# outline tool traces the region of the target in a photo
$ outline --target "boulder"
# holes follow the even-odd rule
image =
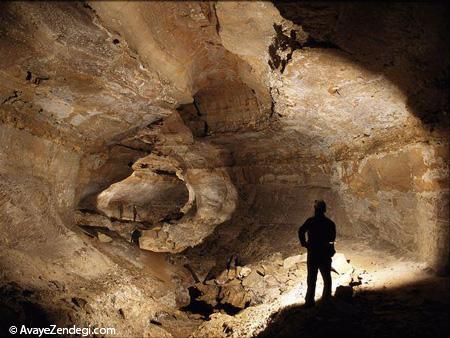
[[[238,273],[238,277],[240,278],[244,278],[248,276],[251,272],[253,270],[249,267],[241,267],[243,268],[239,269]]]
[[[252,270],[248,276],[243,279],[242,284],[244,286],[248,288],[255,289],[260,289],[264,287],[264,280],[262,276],[255,270]]]
[[[339,299],[341,299],[345,301],[349,301],[352,299],[353,295],[353,288],[350,286],[338,286],[336,289],[335,293],[335,297]]]
[[[287,257],[283,262],[283,265],[284,269],[290,270],[291,269],[295,267],[296,267],[297,264],[304,263],[306,262],[306,255],[302,254],[298,255],[294,255],[296,256]]]
[[[209,304],[214,307],[217,306],[217,300],[219,293],[219,287],[215,285],[210,285],[198,283],[194,286],[201,292],[201,294],[197,299],[201,301],[203,301]]]
[[[113,239],[109,236],[100,232],[98,232],[97,236],[100,242],[105,243],[109,243],[113,241]]]
[[[337,253],[333,256],[332,261],[332,267],[337,273],[341,275],[344,274],[351,274],[353,271],[353,267],[347,260],[344,254],[340,253]]]
[[[221,304],[227,304],[237,308],[242,309],[246,307],[250,302],[250,297],[246,290],[240,284],[236,285],[231,285],[227,284],[221,288],[219,296]]]
[[[278,288],[280,285],[279,281],[272,275],[266,275],[264,278],[265,283],[267,288],[274,288],[274,287]]]
[[[223,270],[220,274],[215,280],[217,284],[221,285],[225,284],[228,280],[228,270]]]

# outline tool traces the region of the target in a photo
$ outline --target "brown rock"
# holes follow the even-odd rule
[[[228,304],[241,309],[245,308],[250,302],[250,297],[245,289],[240,284],[236,285],[231,285],[227,284],[227,285],[221,287],[219,296],[221,304]]]

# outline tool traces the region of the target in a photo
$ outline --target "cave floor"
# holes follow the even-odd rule
[[[294,266],[297,276],[284,285],[277,283],[276,288],[284,287],[284,291],[269,301],[250,306],[235,314],[231,314],[219,309],[206,316],[186,311],[167,309],[152,317],[150,327],[155,334],[166,333],[174,337],[323,337],[327,336],[346,337],[441,337],[448,330],[449,320],[450,281],[448,277],[438,277],[421,262],[417,262],[385,243],[360,240],[340,239],[336,245],[337,252],[344,255],[361,279],[361,283],[350,285],[348,273],[332,274],[335,295],[331,304],[317,303],[316,307],[309,309],[304,307],[306,273],[304,261]],[[93,239],[85,239],[92,242],[117,264],[125,265],[125,261],[134,266],[133,283],[144,290],[149,289],[146,293],[134,295],[132,290],[127,287],[128,279],[118,284],[118,280],[125,277],[117,272],[94,282],[100,284],[96,287],[81,281],[61,294],[72,294],[75,288],[85,290],[77,293],[76,302],[100,291],[105,287],[112,292],[118,288],[125,296],[124,305],[132,300],[136,302],[135,310],[146,314],[150,308],[142,307],[149,298],[156,296],[150,293],[150,289],[159,289],[161,294],[171,292],[174,286],[169,277],[175,268],[165,260],[166,254],[151,253],[137,248],[117,239],[110,243],[101,243]],[[283,269],[283,263],[302,252],[300,246],[297,251],[283,254],[278,270],[266,271],[265,279],[285,273],[292,276],[292,270]],[[117,315],[113,313],[105,313],[104,321],[111,322]],[[322,278],[318,277],[316,299],[320,298]],[[256,291],[268,294],[274,290],[263,287]],[[255,269],[266,262],[253,262],[250,268]],[[187,279],[190,272],[177,269]],[[12,299],[23,299],[12,294]],[[77,307],[80,317],[83,311]],[[118,317],[117,322],[126,321]],[[196,257],[202,261],[206,257]],[[336,291],[338,285],[344,287]]]
[[[272,315],[266,328],[256,337],[328,337],[332,336],[341,337],[445,337],[448,327],[448,303],[442,299],[435,299],[443,296],[441,292],[448,283],[434,279],[428,279],[396,289],[384,289],[376,291],[360,290],[350,300],[334,299],[332,303],[326,304],[319,304],[314,308],[308,309],[301,305],[293,305],[286,307]]]
[[[337,251],[344,254],[355,270],[360,271],[363,276],[361,284],[344,287],[336,292],[336,284],[344,285],[341,278],[333,274],[333,287],[336,293],[331,303],[323,304],[319,301],[314,308],[305,308],[303,298],[305,291],[304,283],[296,286],[273,302],[249,307],[233,316],[223,313],[214,313],[193,332],[193,337],[331,337],[442,337],[449,327],[449,318],[448,306],[450,298],[450,285],[448,277],[436,277],[423,263],[417,262],[403,255],[394,249],[381,243],[376,244],[363,241],[356,242],[345,239],[336,244]],[[318,277],[316,300],[320,297],[322,278]]]

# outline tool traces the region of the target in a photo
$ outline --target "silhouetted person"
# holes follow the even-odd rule
[[[133,220],[135,223],[138,215],[137,210],[137,209],[135,205],[133,205]]]
[[[314,297],[318,270],[320,270],[324,284],[322,299],[327,300],[331,298],[332,283],[331,276],[331,257],[335,254],[334,243],[336,236],[336,228],[335,223],[325,216],[326,208],[326,203],[322,200],[316,200],[314,206],[315,212],[314,216],[306,220],[304,224],[299,229],[298,234],[301,245],[307,248],[307,269],[308,273],[307,278],[307,293],[305,299],[305,306],[313,306],[315,303]],[[308,240],[305,239],[307,234]]]
[[[138,229],[134,229],[132,233],[131,234],[131,242],[139,246],[139,239],[142,235],[142,232]]]

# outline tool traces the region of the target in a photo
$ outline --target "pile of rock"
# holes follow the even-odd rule
[[[212,312],[222,312],[235,313],[244,308],[264,303],[270,303],[276,301],[280,296],[296,287],[300,289],[301,297],[306,292],[307,260],[306,254],[300,254],[283,259],[281,253],[274,253],[257,263],[241,266],[236,263],[237,259],[230,259],[229,266],[214,278],[210,278],[202,282],[198,281],[193,287],[196,295],[193,300],[197,302],[203,302],[209,306]],[[332,262],[333,279],[336,286],[356,286],[362,283],[364,271],[356,271],[342,253],[336,253]]]
[[[235,312],[250,306],[273,301],[300,281],[306,275],[306,255],[300,255],[289,257],[283,260],[280,252],[267,257],[262,261],[257,264],[252,264],[241,266],[234,261],[224,270],[217,276],[202,282],[197,282],[194,286],[199,295],[195,300],[204,302],[208,304],[218,311]]]

